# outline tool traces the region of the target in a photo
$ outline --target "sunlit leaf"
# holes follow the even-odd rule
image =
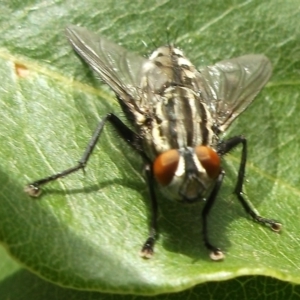
[[[0,172],[0,240],[13,257],[36,274],[59,285],[84,290],[147,295],[180,291],[208,281],[222,281],[244,275],[263,275],[294,283],[300,283],[299,234],[300,230],[298,197],[299,175],[299,86],[300,54],[298,30],[300,25],[299,8],[294,1],[274,2],[246,1],[226,1],[218,5],[213,1],[188,1],[179,5],[176,1],[138,2],[123,1],[118,5],[113,1],[94,1],[34,2],[31,0],[0,4],[1,17],[0,58],[1,159]],[[284,224],[282,234],[276,234],[249,219],[232,193],[240,157],[239,149],[225,157],[226,180],[210,217],[210,232],[212,241],[226,251],[226,259],[220,263],[212,263],[202,243],[200,223],[202,205],[183,206],[160,197],[159,239],[153,259],[145,261],[137,255],[147,235],[149,212],[148,193],[142,174],[142,162],[111,128],[106,129],[86,169],[86,174],[79,172],[45,187],[42,196],[32,200],[22,191],[26,183],[73,166],[81,156],[93,131],[101,117],[112,111],[125,119],[113,95],[75,55],[64,36],[64,27],[71,23],[87,27],[142,55],[147,55],[158,46],[174,40],[196,66],[210,64],[223,59],[250,53],[263,53],[273,62],[274,72],[269,84],[245,113],[234,124],[226,136],[243,134],[248,138],[249,156],[245,190],[247,197],[263,216],[276,218]],[[228,282],[227,291],[240,280]]]

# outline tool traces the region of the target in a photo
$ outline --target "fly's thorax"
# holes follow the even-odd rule
[[[165,89],[161,95],[151,95],[153,104],[149,113],[149,117],[146,122],[139,125],[139,130],[144,142],[144,150],[152,161],[156,156],[171,149],[179,149],[187,147],[195,147],[198,145],[207,145],[211,147],[215,146],[216,135],[213,131],[213,120],[207,107],[201,100],[200,95],[189,88],[178,86],[170,86]]]
[[[212,148],[203,145],[192,148],[188,147],[180,149],[171,149],[161,154],[154,160],[153,167],[153,173],[156,180],[162,188],[162,190],[168,198],[188,202],[192,202],[201,199],[209,190],[221,171],[220,158],[216,151]]]
[[[149,158],[153,160],[159,154],[171,149],[180,149],[186,147],[194,147],[201,144],[212,146],[215,135],[212,129],[213,123],[213,119],[207,106],[202,98],[202,94],[195,80],[197,76],[198,72],[189,60],[183,55],[182,51],[170,45],[156,49],[144,65],[141,80],[141,90],[139,102],[139,111],[133,111],[139,132],[144,139],[144,148]]]

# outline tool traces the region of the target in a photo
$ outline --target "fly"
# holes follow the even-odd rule
[[[225,140],[218,138],[242,112],[246,109],[270,78],[272,71],[271,62],[263,55],[247,55],[222,61],[197,71],[193,64],[185,57],[182,51],[170,45],[158,48],[148,59],[139,56],[126,50],[118,45],[83,28],[71,25],[66,30],[66,35],[74,49],[114,92],[133,129],[124,124],[116,115],[109,113],[99,123],[82,157],[75,166],[53,175],[30,183],[24,190],[31,196],[38,196],[42,185],[75,172],[80,169],[84,169],[107,121],[116,129],[118,133],[143,159],[152,212],[149,235],[141,249],[141,256],[148,259],[153,255],[155,242],[157,235],[157,225],[158,205],[154,185],[156,181],[166,196],[177,201],[191,203],[206,198],[202,214],[202,228],[204,244],[210,252],[210,257],[214,260],[221,260],[224,256],[223,252],[209,241],[207,221],[209,213],[215,202],[224,178],[225,173],[221,166],[221,158],[238,145],[242,146],[241,160],[234,192],[247,213],[255,220],[262,224],[269,225],[273,231],[280,232],[281,224],[277,221],[259,216],[251,207],[243,195],[243,187],[247,154],[247,139],[243,136],[235,136]]]

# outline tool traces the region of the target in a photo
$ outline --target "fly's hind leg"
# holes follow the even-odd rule
[[[250,205],[245,198],[243,192],[243,187],[245,174],[245,170],[247,157],[247,139],[243,136],[236,136],[221,142],[219,146],[218,152],[221,156],[224,155],[240,144],[242,144],[242,153],[236,186],[234,192],[242,205],[245,211],[256,221],[262,224],[269,225],[274,232],[279,232],[281,228],[281,223],[275,220],[263,217],[259,215],[252,209]]]

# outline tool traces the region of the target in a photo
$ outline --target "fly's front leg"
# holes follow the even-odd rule
[[[247,157],[247,139],[243,136],[237,136],[221,142],[218,147],[218,152],[221,156],[224,155],[240,144],[242,144],[242,153],[236,186],[234,191],[238,198],[238,199],[244,208],[247,213],[251,215],[252,218],[260,223],[265,224],[270,226],[273,231],[279,232],[281,228],[281,223],[272,219],[265,218],[258,215],[251,207],[244,197],[243,192],[243,187],[245,174],[245,170]]]
[[[77,171],[80,169],[84,169],[97,143],[105,125],[108,120],[118,132],[123,139],[136,150],[146,159],[145,154],[141,152],[139,144],[140,140],[140,137],[125,125],[118,117],[113,114],[108,114],[105,118],[100,121],[93,135],[86,148],[84,153],[78,163],[74,166],[61,172],[52,175],[35,181],[27,185],[24,190],[31,196],[35,197],[39,196],[40,192],[40,187],[59,178],[64,177]]]
[[[157,222],[158,206],[155,192],[154,187],[154,180],[151,163],[145,166],[146,180],[148,187],[150,196],[151,212],[151,218],[149,231],[149,235],[140,252],[141,257],[146,258],[151,258],[153,254],[154,250],[154,245],[156,240],[157,230]]]
[[[205,205],[202,211],[202,228],[204,243],[207,249],[210,250],[210,258],[216,261],[221,260],[225,257],[224,256],[223,252],[218,248],[212,245],[209,240],[208,236],[207,223],[207,219],[210,211],[215,201],[222,184],[225,174],[226,173],[222,170],[219,175],[215,184],[208,198],[205,203]]]

